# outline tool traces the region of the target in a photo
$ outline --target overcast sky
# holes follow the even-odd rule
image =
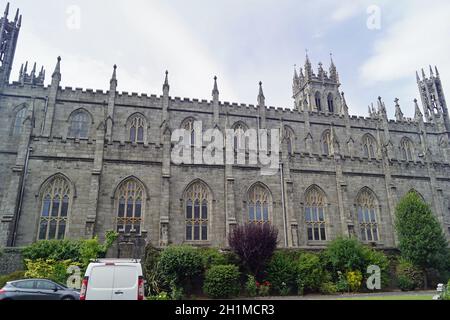
[[[367,115],[367,106],[382,95],[391,116],[394,112],[394,99],[398,96],[405,115],[411,117],[414,112],[412,100],[419,97],[414,72],[431,64],[438,66],[446,93],[450,96],[450,18],[450,1],[386,0],[200,0],[11,0],[11,12],[19,7],[23,16],[23,23],[16,54],[12,80],[16,80],[21,63],[27,60],[46,66],[48,84],[58,55],[62,57],[62,86],[108,90],[113,64],[118,64],[118,90],[161,95],[165,69],[170,71],[171,96],[210,99],[214,74],[219,78],[220,100],[234,102],[255,104],[259,81],[263,81],[266,103],[271,106],[291,108],[293,104],[292,95],[292,80],[294,64],[303,67],[306,48],[315,68],[320,61],[328,69],[331,51],[340,74],[343,90],[346,94],[351,114]],[[7,1],[1,0],[2,7]]]

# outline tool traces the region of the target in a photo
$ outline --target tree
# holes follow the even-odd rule
[[[277,245],[278,230],[270,224],[257,225],[259,224],[247,224],[245,225],[236,227],[233,232],[229,234],[229,242],[230,246],[240,259],[243,266],[252,274],[257,277],[260,276],[264,268],[272,256]]]
[[[426,269],[433,268],[444,272],[447,266],[449,257],[448,244],[440,224],[432,212],[429,206],[414,192],[410,192],[403,198],[397,206],[396,211],[395,227],[399,238],[399,247],[402,257],[423,270],[425,274]],[[424,281],[425,288],[427,286],[427,280],[425,275]]]

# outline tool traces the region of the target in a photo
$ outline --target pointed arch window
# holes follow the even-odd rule
[[[363,137],[363,145],[364,157],[371,159],[375,159],[376,158],[377,144],[375,138],[372,136],[368,134]]]
[[[315,95],[315,101],[316,107],[318,112],[322,111],[321,98],[321,96],[319,92],[316,92]]]
[[[407,161],[413,161],[413,146],[412,142],[408,138],[404,138],[401,142],[401,151],[403,159]]]
[[[15,135],[16,136],[21,134],[23,130],[23,123],[25,120],[27,113],[27,108],[25,107],[21,108],[16,114],[15,121],[14,120],[13,135]]]
[[[88,138],[90,125],[90,117],[88,113],[84,111],[78,111],[72,115],[70,120],[69,137],[80,139],[83,139]]]
[[[237,152],[242,149],[248,150],[248,145],[247,140],[245,136],[245,134],[248,129],[246,125],[244,123],[238,122],[233,127],[235,133],[234,136],[234,150]]]
[[[250,189],[248,193],[248,223],[262,224],[269,223],[271,215],[271,197],[270,193],[267,188],[262,185],[258,184]]]
[[[335,112],[333,95],[330,93],[327,98],[328,108],[328,109],[330,113],[334,113]]]
[[[287,147],[288,154],[293,155],[295,151],[294,152],[294,148],[295,136],[293,131],[290,127],[286,127],[285,125],[284,132],[284,138],[286,139]]]
[[[142,117],[138,116],[136,116],[131,119],[130,126],[130,141],[133,143],[139,143],[144,142],[145,121]]]
[[[145,196],[145,191],[142,183],[133,178],[130,178],[121,183],[117,190],[116,195],[117,210],[116,217],[117,232],[124,233],[136,232],[137,234],[141,233],[144,212]]]
[[[376,199],[372,191],[365,189],[361,191],[357,199],[358,222],[360,229],[360,236],[362,241],[373,242],[378,242],[380,237],[378,224]]]
[[[325,197],[322,191],[316,187],[311,187],[307,192],[305,198],[305,221],[307,228],[307,233],[308,241],[326,241],[327,238],[326,233],[326,220],[325,216],[326,214],[325,210],[326,204]]]
[[[185,193],[185,236],[187,241],[208,241],[208,229],[210,209],[210,195],[206,186],[201,182],[196,182],[189,187]]]
[[[328,130],[323,134],[322,139],[322,148],[323,154],[328,155],[332,154],[331,153],[332,147],[331,149],[332,144],[331,137],[331,132]]]
[[[38,236],[38,240],[43,240],[64,239],[65,236],[67,223],[70,210],[72,196],[69,182],[64,177],[58,176],[49,181],[42,192],[41,205],[41,212]]]
[[[191,146],[194,146],[195,144],[195,130],[194,125],[195,119],[190,118],[183,121],[181,128],[187,130],[190,134],[190,142]]]

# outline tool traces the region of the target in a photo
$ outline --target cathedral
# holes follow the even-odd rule
[[[405,194],[413,190],[430,205],[446,234],[450,239],[450,120],[438,68],[416,74],[420,100],[410,100],[415,107],[414,118],[404,117],[398,99],[394,102],[395,120],[388,118],[386,104],[380,96],[377,106],[370,106],[368,117],[352,116],[340,86],[339,74],[332,58],[328,69],[323,66],[313,67],[308,56],[303,67],[295,70],[293,80],[293,109],[266,107],[262,84],[255,86],[255,106],[221,101],[216,77],[211,84],[213,88],[210,101],[171,96],[168,72],[162,76],[162,92],[149,95],[119,91],[120,70],[113,68],[108,91],[60,87],[65,62],[58,56],[48,85],[45,84],[46,71],[24,63],[17,78],[10,79],[22,18],[18,11],[11,19],[8,5],[0,23],[0,247],[21,247],[42,239],[76,239],[98,237],[102,240],[109,229],[128,235],[138,235],[159,248],[178,243],[199,246],[227,247],[228,234],[237,226],[248,223],[273,224],[279,231],[279,248],[323,248],[329,241],[341,236],[350,236],[379,248],[394,248],[399,244],[394,229],[395,206]],[[274,175],[262,175],[258,164],[175,164],[171,157],[173,146],[172,133],[177,129],[194,130],[194,123],[199,121],[208,129],[244,131],[261,129],[276,130],[280,133],[279,169]]]

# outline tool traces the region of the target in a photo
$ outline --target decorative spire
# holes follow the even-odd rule
[[[426,75],[424,70],[422,67],[422,76],[424,80],[426,79]]]
[[[260,106],[264,106],[265,104],[265,97],[263,92],[262,83],[260,80],[259,85],[259,90],[258,99],[258,103]]]
[[[419,71],[416,71],[416,78],[418,84],[421,80],[418,72]]]
[[[429,65],[430,72],[430,76],[433,77],[434,77],[434,75],[433,70],[431,65]]]
[[[423,121],[423,115],[420,109],[418,104],[418,100],[416,99],[414,99],[415,109],[415,120],[418,121]]]
[[[435,66],[435,68],[436,76],[439,77],[440,76],[437,66]]]
[[[306,59],[304,68],[305,70],[305,76],[308,80],[309,79],[312,77],[312,67],[311,63],[309,59],[308,50],[306,50]]]
[[[53,74],[52,77],[59,76],[61,75],[60,68],[61,58],[62,57],[58,56],[57,61],[57,63]]]
[[[166,91],[168,92],[170,88],[168,78],[168,74],[169,74],[168,70],[166,70],[165,75],[165,80],[163,86],[163,92],[167,92]]]
[[[404,115],[400,107],[399,103],[399,99],[397,97],[394,101],[395,103],[396,113],[395,111],[396,120],[399,121],[404,121]]]
[[[26,61],[24,69],[24,73],[27,73],[28,63],[28,61]]]
[[[19,17],[19,8],[18,10],[17,8],[15,17],[14,22],[17,22]]]
[[[218,86],[217,81],[217,80],[218,79],[216,75],[214,78],[214,83],[213,90],[212,92],[213,96],[218,96],[219,94]]]
[[[294,65],[294,75],[293,79],[295,83],[296,82],[300,79],[299,78],[297,71],[296,65]]]
[[[19,18],[17,26],[20,28],[22,23],[22,15],[20,15]]]
[[[345,96],[345,93],[343,92],[341,93],[342,99],[342,106],[344,115],[348,115],[349,110],[348,107]]]
[[[4,11],[4,16],[7,17],[9,13],[10,3],[8,2],[6,6],[5,13]]]

